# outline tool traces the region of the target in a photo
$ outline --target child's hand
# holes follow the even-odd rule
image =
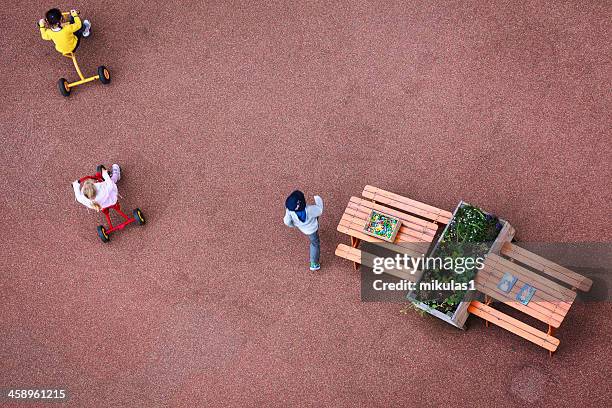
[[[70,10],[70,14],[73,16],[77,16],[78,15],[78,11],[76,10]]]
[[[44,19],[40,19],[38,22],[38,26],[41,28],[43,28],[45,25],[45,21]]]

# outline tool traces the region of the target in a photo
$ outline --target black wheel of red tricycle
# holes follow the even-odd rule
[[[71,91],[69,87],[68,86],[69,82],[65,79],[61,77],[58,81],[57,85],[60,92],[62,96],[67,97],[69,96]]]
[[[104,226],[100,225],[97,227],[97,231],[99,238],[103,241],[101,242],[107,243],[110,239],[110,238]]]
[[[139,208],[137,208],[133,210],[133,216],[136,221],[139,225],[143,225],[146,224],[146,221],[144,216],[142,212]]]
[[[99,79],[102,84],[109,84],[111,81],[110,71],[104,66],[99,66],[97,70]]]

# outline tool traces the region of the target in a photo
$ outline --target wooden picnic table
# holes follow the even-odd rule
[[[492,253],[487,255],[484,266],[477,274],[475,280],[477,290],[485,295],[485,304],[478,301],[472,301],[467,311],[490,322],[506,329],[546,349],[552,354],[558,348],[560,341],[554,337],[555,329],[559,328],[577,297],[576,290],[589,291],[592,284],[591,280],[570,270],[506,241],[502,247],[499,255]],[[524,313],[548,325],[547,332],[538,330],[489,306],[494,299]],[[526,284],[536,289],[530,301],[525,305],[516,299],[519,289]],[[506,293],[498,288],[498,284],[505,273],[509,273],[518,279],[510,291]]]
[[[484,267],[475,275],[476,290],[484,296],[484,303],[476,300],[469,303],[468,312],[484,319],[487,324],[492,323],[516,334],[546,349],[552,354],[559,345],[559,340],[554,337],[554,330],[560,326],[576,298],[576,290],[589,291],[592,284],[591,280],[555,263],[528,251],[510,242],[514,235],[514,230],[508,223],[500,235],[502,241],[495,243],[485,260]],[[452,218],[453,213],[371,186],[366,186],[361,195],[365,198],[351,197],[337,228],[339,232],[349,235],[351,246],[339,244],[336,250],[336,255],[352,261],[356,270],[361,263],[372,268],[375,256],[358,248],[361,241],[369,242],[401,254],[416,257],[425,255],[434,239],[440,225],[448,224]],[[394,242],[390,243],[363,233],[372,209],[400,219],[402,224]],[[548,330],[544,332],[493,308],[491,304],[493,300],[503,303],[548,325]],[[526,305],[516,300],[517,292],[526,284],[536,289],[531,300]],[[509,273],[518,279],[511,290],[506,293],[497,287],[505,273]],[[405,280],[416,281],[421,277],[402,270],[389,269],[384,272]]]
[[[357,248],[362,240],[411,256],[420,256],[425,254],[434,238],[439,227],[439,223],[448,223],[453,214],[449,212],[372,186],[366,185],[362,193],[365,198],[351,197],[337,228],[339,232],[349,235],[351,247]],[[402,225],[393,244],[364,233],[363,231],[372,210],[376,210],[401,219]],[[354,268],[358,268],[359,263],[354,261]]]
[[[351,246],[356,249],[362,240],[368,242],[377,243],[384,247],[394,250],[399,253],[406,254],[410,256],[420,256],[425,252],[433,240],[438,228],[437,224],[419,218],[389,207],[357,197],[351,197],[343,215],[337,228],[341,232],[349,235]],[[396,217],[403,221],[394,243],[389,243],[378,238],[364,233],[364,228],[373,209]],[[355,263],[355,270],[359,265]]]

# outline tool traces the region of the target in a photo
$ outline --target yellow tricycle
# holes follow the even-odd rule
[[[110,71],[104,66],[99,66],[97,69],[97,74],[93,76],[87,77],[84,76],[78,64],[75,51],[78,46],[78,41],[77,45],[72,52],[66,52],[62,53],[63,56],[71,59],[78,75],[80,79],[71,83],[66,78],[60,78],[57,83],[59,91],[64,97],[68,97],[74,87],[86,83],[97,80],[99,79],[102,84],[109,84],[111,81]],[[70,12],[62,12],[62,21],[69,23],[74,21]],[[39,25],[42,29],[44,26],[41,20]],[[59,13],[59,10],[55,10]]]

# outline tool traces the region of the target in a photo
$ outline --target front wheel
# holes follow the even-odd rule
[[[108,235],[104,226],[100,225],[97,227],[97,231],[98,235],[102,242],[107,243],[110,239],[109,235]]]
[[[142,212],[139,208],[137,208],[133,210],[133,215],[135,219],[139,225],[144,225],[146,222],[145,218]]]
[[[97,70],[99,79],[102,84],[108,84],[111,82],[111,78],[109,70],[104,66],[99,66]]]
[[[57,85],[60,92],[62,96],[67,97],[69,96],[71,91],[69,87],[68,86],[69,82],[64,78],[60,78],[58,81]]]

